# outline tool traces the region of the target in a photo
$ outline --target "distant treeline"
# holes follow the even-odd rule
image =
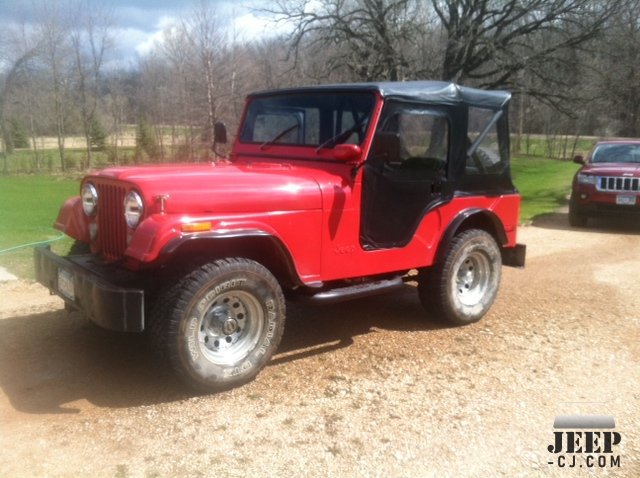
[[[117,23],[107,4],[89,1],[35,2],[39,20],[34,27],[0,33],[0,153],[5,158],[15,148],[38,148],[38,136],[56,137],[58,167],[64,171],[68,164],[66,137],[82,136],[90,146],[77,167],[91,167],[97,151],[107,151],[110,161],[117,162],[128,124],[137,124],[134,159],[195,160],[210,154],[213,124],[221,120],[234,132],[247,94],[255,90],[332,82],[440,79],[483,88],[506,89],[514,93],[510,119],[518,148],[524,151],[526,134],[540,134],[550,138],[562,136],[640,136],[640,84],[636,70],[640,64],[640,0],[614,0],[606,2],[587,0],[447,0],[323,0],[316,2],[285,0],[266,2],[261,14],[291,25],[290,34],[239,42],[228,26],[231,20],[216,12],[215,2],[200,1],[193,4],[190,13],[167,28],[152,51],[127,68],[115,67],[113,40]],[[562,151],[576,149],[567,143]]]

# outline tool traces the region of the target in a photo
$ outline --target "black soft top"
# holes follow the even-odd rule
[[[378,92],[385,98],[390,97],[444,104],[466,104],[493,109],[500,109],[508,103],[511,97],[511,93],[504,91],[490,91],[461,86],[451,82],[435,81],[410,81],[402,82],[353,83],[312,86],[263,91],[252,93],[249,97],[269,96],[287,94],[345,92]]]

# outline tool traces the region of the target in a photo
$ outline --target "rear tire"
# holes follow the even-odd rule
[[[151,337],[156,346],[169,360],[172,367],[187,384],[197,389],[209,392],[223,390],[238,386],[252,380],[267,363],[278,346],[284,329],[285,317],[285,302],[279,283],[268,270],[256,262],[240,258],[229,258],[201,266],[185,276],[163,293],[157,300],[151,324]]]
[[[466,325],[480,320],[487,312],[495,300],[500,283],[502,262],[499,248],[492,236],[483,230],[471,229],[458,234],[448,245],[442,260],[431,267],[420,271],[418,291],[421,302],[429,315],[455,325]]]

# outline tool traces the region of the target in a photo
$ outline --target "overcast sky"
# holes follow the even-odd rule
[[[112,8],[115,18],[115,30],[116,50],[113,55],[125,63],[149,52],[155,42],[159,41],[163,29],[182,16],[189,13],[196,0],[80,0],[90,4],[97,2]],[[265,5],[266,1],[252,0],[209,0],[221,18],[221,22],[243,40],[248,40],[282,31],[284,27],[277,27],[270,18],[256,11],[255,6]],[[0,0],[0,30],[23,25],[29,26],[37,16],[38,5],[45,1],[66,4],[68,0]]]

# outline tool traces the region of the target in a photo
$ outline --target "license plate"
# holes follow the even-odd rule
[[[58,288],[59,292],[67,298],[71,300],[75,300],[74,280],[73,273],[70,272],[64,269],[58,269]]]
[[[636,204],[636,196],[621,195],[617,195],[616,198],[616,204],[619,205],[627,205],[632,206]]]

